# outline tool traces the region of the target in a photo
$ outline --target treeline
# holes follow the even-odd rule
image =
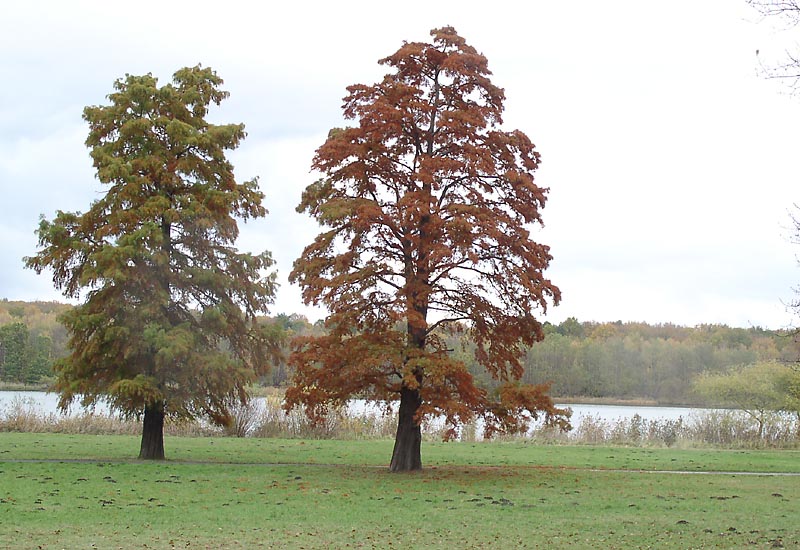
[[[56,360],[68,354],[68,333],[57,317],[74,306],[65,303],[39,301],[29,302],[0,299],[0,382],[13,385],[20,384],[34,385],[49,384],[53,378],[53,365]],[[283,352],[286,357],[289,352],[289,342],[293,336],[322,330],[320,324],[312,325],[304,316],[295,314],[280,314],[274,317],[262,319],[264,323],[275,323],[283,333]],[[261,384],[271,386],[284,386],[288,384],[290,373],[284,360],[274,365],[269,374],[260,380]]]
[[[761,361],[796,362],[800,356],[793,332],[768,330],[757,327],[739,328],[717,325],[686,327],[669,324],[583,322],[570,318],[559,324],[544,323],[545,339],[527,350],[523,381],[533,383],[552,381],[552,395],[562,398],[584,397],[626,400],[643,400],[664,404],[698,404],[700,397],[692,394],[692,381],[698,374],[721,372],[738,365],[746,365]],[[25,302],[2,300],[0,304],[0,381],[7,383],[42,383],[52,378],[52,362],[68,353],[66,332],[56,317],[71,306],[54,302]],[[280,314],[263,321],[276,323],[284,332],[284,351],[287,356],[292,336],[323,331],[320,323],[312,324],[303,315]],[[453,352],[468,364],[472,373],[485,386],[491,385],[491,377],[472,359],[471,346],[462,336],[451,336]],[[286,386],[292,374],[285,362],[278,362],[260,383],[271,386]]]
[[[39,384],[46,381],[52,377],[52,363],[67,353],[67,333],[56,317],[72,306],[55,302],[32,302],[10,301],[3,299],[0,303],[0,381],[12,384]]]
[[[544,340],[528,350],[525,363],[526,367],[525,382],[552,381],[552,394],[557,397],[590,397],[619,399],[646,400],[662,404],[700,404],[700,397],[692,393],[692,381],[698,374],[722,372],[734,366],[751,364],[760,361],[794,362],[798,360],[798,346],[793,332],[767,330],[760,328],[734,328],[723,325],[702,325],[695,327],[685,327],[668,324],[650,325],[643,323],[608,323],[580,322],[571,318],[558,325],[546,324]]]
[[[732,367],[771,361],[793,363],[800,359],[800,350],[793,331],[730,327],[725,325],[705,325],[686,327],[669,324],[580,322],[573,317],[559,324],[544,323],[545,339],[527,350],[523,381],[529,383],[552,382],[552,395],[559,398],[589,398],[642,401],[660,404],[704,405],[706,399],[692,391],[693,380],[700,374],[725,372]],[[473,348],[465,332],[441,336],[448,340],[448,347],[466,364],[482,386],[489,387],[497,384],[473,358]],[[270,319],[286,332],[284,352],[288,355],[290,339],[296,335],[323,332],[321,323],[311,324],[303,315],[280,315]],[[287,366],[281,362],[261,382],[266,385],[284,386],[288,383],[292,374]]]

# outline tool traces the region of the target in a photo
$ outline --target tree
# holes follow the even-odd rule
[[[304,302],[327,307],[327,334],[296,339],[290,361],[297,370],[286,396],[288,409],[302,404],[311,418],[319,419],[331,405],[341,405],[355,395],[379,401],[399,400],[399,419],[390,469],[395,472],[421,469],[420,423],[427,415],[443,415],[453,437],[459,425],[478,416],[484,419],[487,434],[525,430],[527,418],[543,415],[546,421],[567,428],[566,412],[555,408],[547,393],[548,385],[525,386],[517,383],[524,372],[520,357],[525,347],[543,338],[542,326],[533,313],[559,301],[560,291],[542,274],[552,258],[548,247],[531,240],[531,226],[540,223],[547,190],[535,185],[533,173],[539,164],[539,154],[525,133],[501,131],[504,92],[490,82],[486,58],[465,42],[450,26],[432,31],[433,43],[406,43],[395,53],[379,62],[392,70],[377,85],[350,85],[343,107],[345,117],[359,125],[331,131],[311,164],[323,177],[305,189],[298,211],[310,213],[324,228],[295,263],[289,279],[302,287]],[[475,357],[501,385],[493,395],[476,386],[464,364],[450,355],[443,334],[466,329],[475,345]]]
[[[771,412],[791,409],[793,402],[790,390],[792,381],[791,370],[785,365],[775,362],[762,362],[742,367],[734,368],[722,373],[702,373],[694,382],[694,391],[715,405],[722,406],[735,406],[755,420],[758,426],[758,438],[762,439],[765,425]]]
[[[777,381],[778,390],[783,394],[784,400],[782,409],[792,414],[796,417],[796,424],[798,435],[800,435],[800,367],[796,365],[787,366],[782,372],[778,374]]]
[[[796,27],[800,21],[800,0],[748,0],[748,4],[757,10],[762,16],[781,21],[788,27]],[[793,53],[787,50],[785,54],[787,58],[782,62],[773,66],[762,66],[765,74],[768,78],[784,79],[795,92],[800,88],[800,53]],[[757,55],[761,52],[757,51]]]
[[[578,338],[584,336],[584,326],[580,323],[579,323],[575,317],[569,317],[560,324],[557,328],[557,332],[563,335],[570,337]]]
[[[29,365],[29,334],[27,326],[21,322],[13,322],[0,327],[0,379],[10,382],[22,383],[26,381],[26,375]]]
[[[29,368],[24,381],[29,384],[33,384],[38,383],[52,375],[52,369],[53,357],[51,352],[52,348],[52,338],[41,334],[36,335],[30,333],[28,342],[30,355],[29,364]]]
[[[37,233],[41,250],[25,262],[38,273],[51,268],[55,285],[68,297],[79,298],[85,292],[85,302],[60,317],[70,335],[70,355],[55,365],[61,407],[66,409],[77,395],[85,406],[105,399],[113,409],[144,420],[140,458],[163,459],[163,426],[165,417],[180,419],[203,415],[220,424],[230,423],[229,404],[246,401],[245,385],[267,369],[275,336],[256,319],[258,312],[266,312],[275,290],[274,276],[261,274],[274,263],[267,251],[258,255],[237,252],[233,245],[238,234],[237,219],[259,218],[266,214],[256,179],[238,184],[224,152],[236,148],[245,136],[243,124],[214,125],[204,120],[212,102],[217,105],[229,94],[219,88],[223,82],[212,69],[199,66],[177,70],[171,83],[160,87],[153,75],[127,76],[115,82],[109,105],[87,107],[82,115],[89,125],[88,145],[99,180],[109,188],[85,213],[58,212],[53,222],[42,218]]]

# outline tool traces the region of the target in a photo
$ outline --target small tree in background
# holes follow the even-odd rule
[[[332,130],[314,158],[313,168],[325,176],[305,190],[298,211],[310,213],[324,229],[296,262],[289,279],[300,284],[306,304],[323,304],[330,313],[326,321],[328,335],[297,338],[290,361],[296,370],[286,401],[288,408],[303,404],[311,418],[322,418],[330,405],[340,405],[357,395],[378,401],[399,400],[399,420],[390,470],[397,471],[421,469],[420,423],[427,415],[444,415],[452,437],[459,426],[479,416],[485,421],[486,433],[524,431],[528,418],[543,414],[547,422],[567,427],[565,412],[555,408],[545,385],[520,385],[522,350],[543,337],[542,326],[533,313],[559,301],[560,292],[543,274],[551,259],[548,247],[531,240],[531,226],[539,223],[547,191],[534,183],[533,173],[539,165],[539,155],[525,133],[501,131],[504,92],[491,83],[486,60],[450,27],[432,30],[433,43],[405,43],[396,53],[379,62],[392,70],[377,85],[350,85],[343,107],[345,118],[357,121],[357,126]],[[494,396],[476,386],[465,365],[450,354],[441,334],[465,329],[475,344],[475,357],[501,385]]]
[[[791,365],[787,365],[783,372],[778,376],[778,388],[784,395],[784,410],[793,414],[796,418],[798,435],[800,436],[800,367],[796,364]]]
[[[758,426],[758,437],[762,440],[765,424],[769,416],[776,411],[789,411],[797,413],[797,396],[792,396],[793,384],[797,384],[797,377],[789,366],[775,362],[764,362],[728,370],[722,373],[703,373],[694,382],[694,391],[714,406],[736,407],[755,420]]]
[[[205,120],[211,102],[218,105],[229,94],[219,88],[223,82],[212,69],[199,67],[177,70],[171,84],[160,87],[153,76],[128,76],[115,82],[109,105],[85,108],[83,117],[91,126],[87,142],[99,181],[109,186],[103,197],[92,203],[87,213],[58,213],[52,222],[42,218],[38,230],[40,252],[25,262],[38,273],[51,268],[55,285],[68,297],[79,298],[85,293],[85,302],[61,316],[70,336],[71,354],[55,365],[61,407],[66,409],[77,395],[85,406],[105,399],[114,410],[144,419],[140,458],[164,459],[163,428],[165,416],[178,419],[205,416],[219,424],[230,423],[229,404],[246,401],[245,385],[267,370],[276,338],[270,326],[258,324],[256,314],[266,312],[275,292],[274,275],[262,275],[273,263],[269,253],[254,255],[237,252],[233,245],[239,231],[235,218],[259,218],[266,214],[256,180],[237,183],[224,151],[236,148],[245,135],[243,124],[213,125]]]
[[[29,333],[26,325],[20,321],[0,326],[0,380],[17,383],[26,382],[26,375],[30,361]]]

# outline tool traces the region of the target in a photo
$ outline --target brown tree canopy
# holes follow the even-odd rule
[[[397,52],[379,62],[392,70],[377,85],[350,85],[343,107],[345,117],[358,125],[332,131],[313,159],[313,168],[324,176],[305,190],[298,210],[314,217],[324,229],[295,263],[290,279],[301,285],[305,302],[326,306],[328,335],[298,339],[291,360],[297,372],[287,395],[287,407],[303,404],[312,418],[357,395],[382,402],[400,399],[400,419],[391,470],[420,469],[419,424],[426,415],[444,415],[453,435],[461,423],[482,417],[488,434],[524,430],[527,418],[543,415],[547,421],[566,426],[564,412],[554,408],[545,386],[523,386],[517,383],[522,375],[521,349],[543,338],[541,324],[533,314],[560,300],[559,289],[543,275],[551,259],[549,248],[531,239],[531,227],[540,223],[547,190],[536,185],[533,174],[541,158],[524,132],[501,130],[504,91],[491,83],[487,60],[450,27],[432,30],[432,43],[406,42]],[[463,363],[452,358],[440,335],[449,330],[467,330],[476,345],[476,357],[495,378],[505,382],[495,396],[476,386]]]

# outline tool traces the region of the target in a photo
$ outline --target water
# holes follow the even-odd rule
[[[636,415],[646,421],[658,421],[686,419],[690,416],[709,411],[711,409],[681,407],[639,406],[615,405],[575,404],[558,404],[558,408],[570,408],[574,411],[571,420],[574,425],[578,425],[583,418],[589,417],[611,422],[630,420]]]
[[[686,419],[691,415],[710,411],[713,409],[682,407],[641,406],[615,405],[581,404],[571,404],[557,403],[558,408],[571,408],[573,413],[571,418],[573,425],[578,425],[583,418],[591,418],[611,422],[631,420],[637,414],[643,421],[655,421],[676,420],[681,417]],[[361,400],[352,400],[348,409],[353,415],[372,414],[380,414],[383,410],[380,406]]]
[[[708,411],[709,409],[681,407],[668,407],[580,404],[557,404],[561,408],[569,408],[573,410],[572,422],[575,427],[585,418],[592,418],[612,422],[629,420],[637,415],[646,421],[655,421],[676,420],[680,417],[686,419],[693,415]],[[22,401],[25,405],[43,414],[60,414],[57,407],[58,395],[53,393],[26,391],[0,391],[0,412],[10,406],[15,400]],[[366,414],[374,414],[379,415],[382,411],[382,407],[359,400],[354,400],[349,408],[350,412],[355,415]],[[68,415],[79,415],[86,411],[76,402],[72,405]],[[108,414],[108,406],[100,402],[95,410],[98,414]],[[265,398],[258,398],[257,403]]]
[[[61,414],[58,408],[58,402],[59,398],[58,394],[35,391],[0,391],[0,413],[7,409],[15,403],[21,403],[27,409],[31,409],[43,415],[54,414]],[[78,416],[88,411],[75,400],[66,415],[69,416]],[[104,403],[100,401],[93,410],[99,414],[109,414],[109,407]]]

